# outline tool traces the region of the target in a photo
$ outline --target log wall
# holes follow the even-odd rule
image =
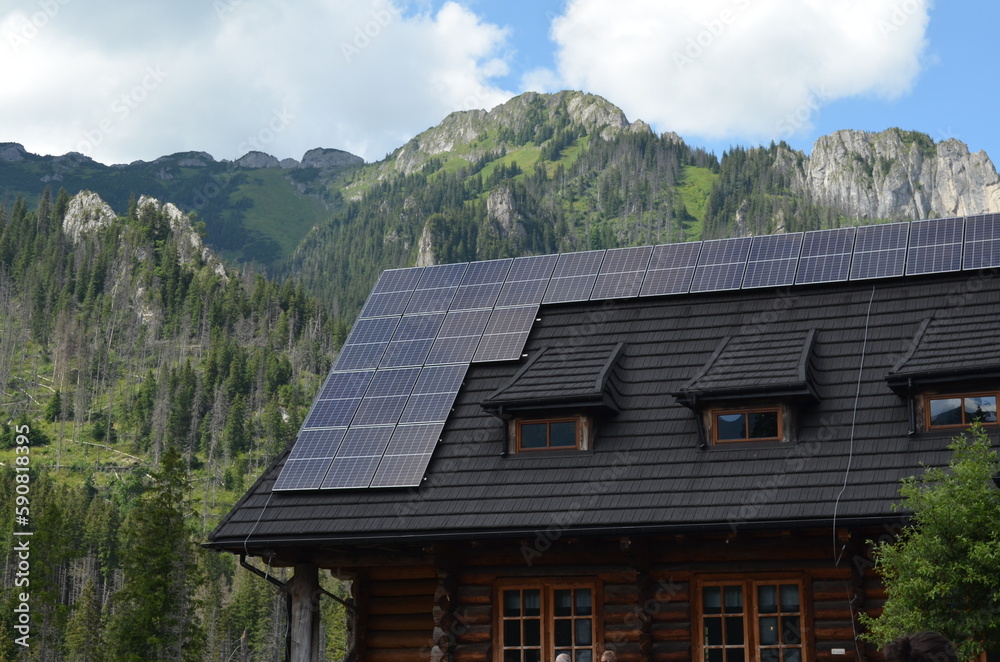
[[[684,662],[692,659],[698,637],[692,592],[700,575],[713,575],[766,577],[793,574],[803,577],[811,624],[811,662],[877,662],[880,658],[872,647],[854,643],[860,609],[877,615],[886,596],[864,548],[865,532],[842,536],[837,565],[829,529],[809,534],[782,532],[730,535],[708,535],[637,539],[558,540],[541,555],[525,557],[523,541],[485,545],[461,544],[434,548],[430,562],[418,565],[358,567],[358,603],[362,610],[359,659],[368,662],[494,662],[495,603],[498,578],[516,578],[530,584],[532,580],[573,579],[596,580],[598,655],[605,647],[616,651],[619,662]]]

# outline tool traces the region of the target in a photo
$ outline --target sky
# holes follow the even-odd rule
[[[630,120],[643,119],[658,132],[676,132],[688,143],[720,154],[733,145],[752,146],[782,140],[808,153],[817,137],[841,129],[880,131],[893,126],[928,133],[936,142],[955,137],[977,150],[1000,156],[1000,134],[994,126],[997,102],[995,31],[1000,22],[1000,2],[911,0],[229,0],[151,0],[129,3],[107,0],[0,0],[0,142],[19,142],[32,153],[59,155],[75,150],[103,163],[127,163],[185,151],[206,151],[218,159],[235,159],[252,150],[297,159],[314,147],[338,148],[375,162],[455,110],[493,107],[525,91],[581,90],[600,95],[621,108]]]

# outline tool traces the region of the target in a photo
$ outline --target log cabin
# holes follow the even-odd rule
[[[860,637],[859,613],[878,614],[886,596],[869,555],[871,541],[893,539],[908,521],[896,505],[900,479],[949,462],[948,442],[974,420],[996,429],[1000,374],[1000,215],[979,216],[389,270],[380,276],[293,445],[277,458],[211,534],[207,547],[293,569],[290,650],[295,662],[317,659],[318,572],[351,580],[351,660],[370,662],[550,662],[564,652],[575,662],[597,662],[608,649],[622,662],[861,662],[880,658]]]

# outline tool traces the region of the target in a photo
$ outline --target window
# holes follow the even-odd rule
[[[594,585],[583,582],[569,583],[501,586],[499,590],[500,607],[499,611],[500,655],[495,657],[503,662],[549,662],[561,653],[567,653],[573,662],[593,662],[596,648],[595,634],[597,630],[595,619],[596,590]]]
[[[699,582],[700,614],[700,637],[701,658],[705,662],[807,662],[806,619],[802,581],[797,579],[775,579],[757,580],[734,579]]]
[[[563,419],[529,420],[520,420],[516,422],[516,433],[517,451],[545,450],[550,449],[575,449],[580,448],[580,427],[578,418],[567,418]]]
[[[711,421],[714,442],[719,443],[768,440],[779,440],[783,439],[782,430],[782,408],[773,408],[712,411]]]
[[[926,401],[927,429],[967,426],[977,422],[988,424],[997,424],[997,392],[988,392],[977,394],[961,394],[938,396],[928,396]]]

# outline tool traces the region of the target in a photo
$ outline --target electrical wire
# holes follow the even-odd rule
[[[865,323],[864,332],[856,390],[849,441],[849,452],[847,465],[844,475],[844,481],[841,489],[837,496],[834,507],[832,536],[833,540],[835,566],[839,567],[840,562],[846,547],[846,542],[838,553],[837,548],[836,520],[840,501],[847,488],[848,482],[853,460],[856,422],[861,389],[862,379],[867,346],[871,311],[874,299],[876,288],[873,283],[871,295],[868,305]]]

